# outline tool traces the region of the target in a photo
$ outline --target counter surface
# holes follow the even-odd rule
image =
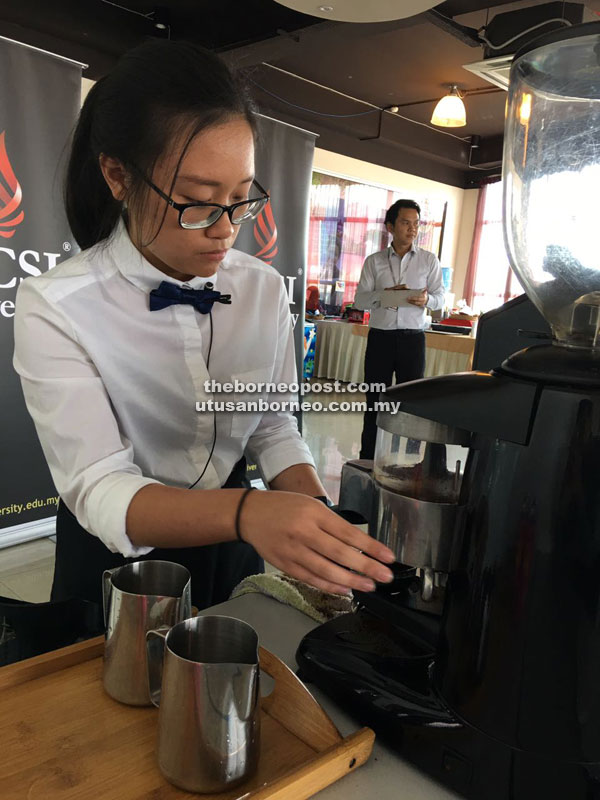
[[[374,800],[456,800],[459,796],[436,783],[399,757],[396,753],[376,739],[372,755],[364,766],[316,795],[321,800],[363,800],[368,797]],[[252,594],[231,600],[200,612],[202,614],[222,614],[235,617],[247,622],[255,628],[259,636],[261,645],[274,653],[293,669],[297,668],[295,657],[296,648],[302,637],[317,624],[299,611],[259,594]],[[309,688],[344,736],[362,727],[317,688],[308,683]]]

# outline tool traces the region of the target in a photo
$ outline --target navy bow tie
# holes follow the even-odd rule
[[[205,314],[210,312],[215,302],[226,304],[231,304],[231,295],[218,292],[211,289],[195,289],[184,288],[170,282],[162,281],[157,289],[151,290],[149,305],[151,311],[161,310],[174,304],[191,304],[201,313]]]

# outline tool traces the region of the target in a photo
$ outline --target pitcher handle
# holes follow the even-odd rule
[[[155,630],[151,630],[146,633],[147,663],[147,670],[149,691],[150,699],[154,706],[159,707],[160,703],[163,671],[163,666],[166,637],[171,628],[167,626],[163,626]]]
[[[191,617],[194,616],[191,600],[191,576],[183,590],[178,607],[178,621],[182,621]]]
[[[120,568],[118,567],[112,569],[104,570],[102,578],[103,611],[105,629],[108,625],[108,621],[110,602],[112,591],[112,583],[111,578],[113,573]]]

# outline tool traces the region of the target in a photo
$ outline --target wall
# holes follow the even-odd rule
[[[82,77],[81,96],[81,103],[83,103],[90,89],[94,85],[95,81]]]
[[[347,178],[355,179],[365,183],[378,184],[389,188],[400,189],[408,195],[415,194],[441,198],[448,202],[446,222],[441,258],[442,267],[454,267],[455,273],[461,273],[463,282],[466,265],[457,264],[457,248],[463,212],[463,196],[468,193],[459,188],[359,160],[318,148],[316,147],[313,168],[316,172],[322,170]],[[461,297],[459,290],[454,288],[458,285],[453,279],[453,291],[457,291],[457,297]],[[462,291],[462,282],[459,287]]]

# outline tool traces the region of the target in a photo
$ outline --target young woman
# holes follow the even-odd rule
[[[201,608],[226,599],[238,581],[262,568],[263,558],[290,574],[327,591],[372,590],[376,581],[391,580],[392,552],[334,514],[317,498],[325,494],[292,415],[270,411],[261,414],[196,411],[196,404],[211,400],[206,381],[292,383],[296,378],[288,300],[279,273],[254,258],[231,249],[241,224],[256,217],[268,198],[254,177],[254,120],[250,103],[224,64],[212,54],[191,44],[150,41],[124,56],[113,71],[95,84],[85,101],[74,136],[67,177],[66,202],[69,223],[83,252],[49,272],[20,285],[15,322],[15,366],[60,497],[53,599],[77,596],[100,603],[102,570],[139,558],[168,559],[184,564],[192,573],[193,602]],[[272,491],[247,493],[244,481],[244,451],[254,459]]]

